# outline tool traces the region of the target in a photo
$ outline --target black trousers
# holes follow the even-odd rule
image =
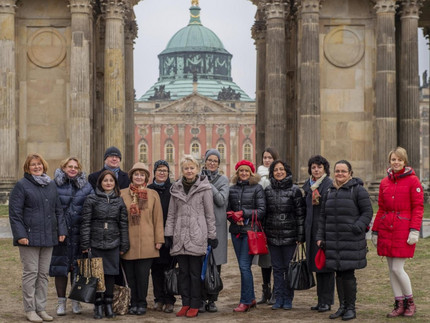
[[[321,304],[333,305],[334,303],[335,276],[334,272],[316,272],[317,287],[318,303]]]
[[[200,278],[203,260],[203,256],[179,255],[177,258],[179,265],[179,291],[181,295],[182,299],[182,305],[197,309],[201,306],[201,301],[202,283]]]
[[[129,286],[131,290],[131,306],[134,307],[134,306],[147,308],[147,301],[146,299],[148,291],[149,277],[150,269],[154,258],[149,258],[147,259],[127,260],[123,260],[124,268]]]
[[[165,292],[164,285],[165,278],[164,271],[170,269],[170,264],[159,263],[153,262],[151,268],[151,272],[153,287],[154,301],[164,304],[174,304],[176,300],[174,296]]]

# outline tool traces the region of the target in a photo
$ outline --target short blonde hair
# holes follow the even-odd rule
[[[82,172],[82,165],[77,157],[69,157],[60,162],[60,168],[63,170],[67,165],[72,160],[76,162],[78,166],[78,171],[81,172]]]
[[[48,168],[48,164],[46,161],[40,154],[36,153],[30,153],[26,158],[25,163],[24,161],[23,169],[25,173],[31,174],[30,169],[30,164],[31,160],[36,159],[40,160],[43,166],[43,173],[47,173]]]
[[[194,164],[195,164],[196,167],[198,171],[200,168],[199,162],[191,155],[184,155],[181,160],[180,163],[180,167],[182,172],[183,165],[186,163],[190,162]]]
[[[396,148],[390,151],[388,155],[388,162],[390,163],[392,153],[393,154],[394,154],[398,157],[405,162],[405,165],[408,165],[408,157],[406,149],[403,148],[399,146],[399,147]]]

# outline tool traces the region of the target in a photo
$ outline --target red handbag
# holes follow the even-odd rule
[[[320,247],[316,255],[315,260],[315,264],[318,270],[324,269],[326,261],[325,251],[324,249]]]
[[[267,241],[266,236],[262,229],[261,223],[258,220],[256,211],[252,211],[252,215],[251,230],[247,231],[249,252],[247,254],[254,255],[261,255],[268,254]]]

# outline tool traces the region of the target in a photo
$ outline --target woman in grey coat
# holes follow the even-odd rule
[[[228,247],[226,208],[227,208],[229,191],[229,183],[228,179],[225,175],[221,175],[218,170],[221,160],[221,156],[218,150],[214,149],[209,149],[205,155],[205,164],[202,170],[202,175],[206,175],[212,188],[214,209],[216,224],[216,237],[218,241],[218,246],[213,251],[215,262],[218,268],[218,272],[221,272],[221,265],[227,263],[227,245]],[[203,291],[203,300],[202,305],[199,309],[199,312],[217,312],[217,308],[215,302],[218,298],[218,293],[206,295]]]

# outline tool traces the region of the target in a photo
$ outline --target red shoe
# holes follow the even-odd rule
[[[186,313],[186,317],[192,318],[190,317],[196,317],[198,314],[198,309],[194,308],[189,308],[189,309]]]
[[[248,305],[241,303],[232,311],[237,312],[246,312],[250,310],[251,306],[252,305]]]
[[[410,299],[405,299],[406,306],[405,310],[403,314],[403,316],[408,317],[412,317],[416,312],[416,306],[414,303],[414,302],[413,298],[408,298]]]
[[[190,306],[182,306],[182,307],[179,312],[176,313],[177,318],[178,317],[184,316],[188,313],[187,312],[190,308]]]
[[[405,310],[404,305],[404,301],[402,300],[395,300],[394,307],[394,308],[391,312],[387,314],[387,318],[391,318],[401,316],[404,314]]]

